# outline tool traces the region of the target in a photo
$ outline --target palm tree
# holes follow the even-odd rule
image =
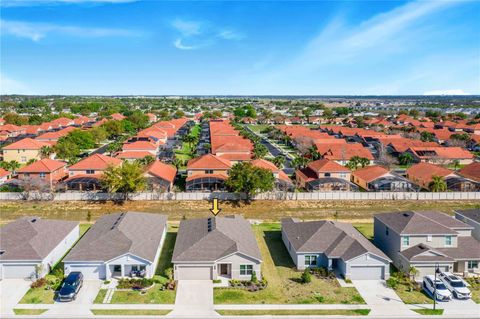
[[[453,161],[454,169],[456,170],[458,169],[460,165],[460,161],[457,159]]]
[[[353,156],[345,166],[351,170],[355,170],[360,164],[361,158],[358,156]]]
[[[432,176],[432,180],[429,184],[429,189],[433,192],[442,192],[447,190],[447,184],[441,176]]]
[[[414,159],[412,154],[408,152],[404,152],[406,153],[402,153],[399,157],[399,163],[402,165],[410,165],[413,161]]]
[[[409,274],[412,278],[412,280],[415,280],[415,277],[419,274],[419,270],[416,267],[412,266],[409,269]]]
[[[286,161],[284,156],[279,155],[275,157],[272,161],[278,168],[282,168],[284,166],[285,162]]]
[[[370,164],[370,160],[366,158],[362,157],[360,158],[359,159],[359,163],[362,168],[363,168],[369,165]]]
[[[16,173],[16,170],[20,168],[21,166],[22,165],[18,162],[14,160],[13,160],[9,162],[8,162],[5,168],[6,169],[12,172],[12,173]]]
[[[148,155],[144,157],[138,160],[138,161],[141,165],[146,166],[154,162],[155,161],[155,157],[150,155]]]
[[[315,146],[311,146],[308,150],[308,155],[312,160],[316,160],[320,159],[321,155],[318,151],[317,147]]]
[[[176,157],[176,158],[173,159],[172,164],[178,169],[180,169],[180,167],[184,166],[184,161],[181,159]]]
[[[296,157],[296,158],[292,160],[292,166],[296,169],[300,169],[305,167],[309,162],[309,160],[307,158],[303,157]]]
[[[41,158],[48,158],[53,152],[53,148],[45,145],[41,147],[39,153]]]

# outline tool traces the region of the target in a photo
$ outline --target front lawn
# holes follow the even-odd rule
[[[148,315],[155,316],[161,316],[166,315],[171,312],[171,310],[167,310],[147,309],[140,310],[134,309],[91,309],[90,311],[95,315],[103,315],[107,316],[112,315],[122,315],[126,316],[130,315],[135,316],[135,315],[142,316]]]
[[[473,278],[467,278],[466,280],[469,285],[468,287],[471,292],[471,296],[472,300],[476,303],[480,303],[480,282],[477,282],[477,279]]]
[[[373,223],[354,223],[353,226],[365,237],[371,241],[373,241],[374,237],[374,232]]]
[[[45,289],[45,286],[37,288],[30,288],[20,301],[19,303],[22,304],[52,304],[54,303],[55,291],[50,289]]]
[[[163,285],[159,284],[155,284],[153,287],[145,291],[129,290],[116,290],[112,297],[111,303],[114,304],[174,304],[176,294],[175,290],[159,290]]]
[[[421,285],[415,284],[410,282],[410,279],[401,274],[398,270],[392,270],[390,278],[387,282],[391,281],[395,283],[395,284],[391,286],[392,288],[402,300],[406,304],[433,304],[433,300],[426,293],[422,288]]]
[[[262,272],[268,282],[267,288],[256,292],[250,292],[242,289],[226,288],[214,288],[214,302],[217,304],[253,304],[257,303],[274,304],[311,304],[315,303],[334,304],[361,304],[365,303],[355,288],[343,288],[338,284],[337,280],[320,279],[312,275],[312,283],[304,284],[300,283],[299,279],[302,273],[296,270],[294,265],[281,239],[280,224],[263,224],[253,227],[262,256],[263,260],[262,267]]]
[[[442,315],[444,311],[443,309],[416,309],[412,310],[422,315]]]
[[[100,289],[95,299],[94,300],[94,304],[99,304],[103,303],[103,301],[106,295],[107,291],[107,289]]]
[[[17,315],[40,315],[47,311],[49,309],[13,309],[14,314]]]
[[[344,310],[339,309],[337,310],[217,310],[218,313],[223,316],[260,316],[264,315],[277,316],[285,315],[292,316],[317,315],[326,315],[349,316],[368,315],[371,309],[366,309]]]

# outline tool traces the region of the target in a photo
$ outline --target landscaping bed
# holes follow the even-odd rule
[[[147,290],[116,290],[113,295],[111,301],[112,304],[174,304],[175,300],[176,292],[175,290],[165,290],[163,284],[154,284],[153,287]]]
[[[31,288],[27,292],[22,298],[19,303],[22,304],[53,304],[56,292],[56,291],[60,286],[62,282],[63,274],[63,270],[56,275],[47,275],[43,278],[41,278],[31,284]]]
[[[111,315],[120,315],[129,316],[127,315],[136,316],[134,315],[143,316],[147,316],[145,315],[154,316],[162,316],[166,315],[171,312],[171,310],[167,310],[147,309],[91,309],[90,311],[95,315],[102,315],[106,316]]]
[[[310,283],[301,283],[302,272],[297,271],[281,239],[280,224],[262,224],[253,227],[262,256],[263,261],[262,266],[262,272],[263,278],[267,280],[268,284],[264,289],[252,292],[246,289],[236,288],[214,288],[214,302],[217,304],[254,304],[258,303],[273,304],[364,304],[364,301],[355,288],[351,287],[345,288],[340,286],[336,279],[326,278],[320,278],[313,274]]]
[[[370,313],[370,309],[366,309],[344,310],[340,309],[338,310],[217,310],[218,313],[223,316],[257,316],[266,315],[277,316],[286,315],[291,316],[298,315],[296,316],[313,315],[327,315],[350,316],[359,316],[357,315],[365,316]]]
[[[398,271],[392,271],[390,278],[386,282],[388,287],[392,288],[402,300],[406,304],[433,304],[433,300],[428,296],[422,288],[421,284],[417,283],[412,280],[406,275]]]
[[[472,300],[476,303],[480,303],[480,278],[478,277],[476,278],[467,278],[466,281],[469,284],[468,288],[470,289],[472,297]]]

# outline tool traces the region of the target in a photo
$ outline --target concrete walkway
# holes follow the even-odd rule
[[[355,280],[352,282],[371,310],[370,315],[377,316],[384,316],[392,315],[408,317],[413,316],[418,316],[418,314],[409,309],[403,302],[399,296],[391,289],[386,286],[384,281],[378,280]]]
[[[177,287],[177,291],[174,310],[167,316],[174,317],[204,318],[219,317],[218,313],[215,312],[213,304],[213,282],[210,280],[180,280]]]
[[[12,315],[14,306],[18,303],[29,289],[32,282],[27,280],[19,279],[5,279],[0,281],[0,319],[8,315]]]

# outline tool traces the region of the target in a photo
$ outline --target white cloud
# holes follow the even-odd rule
[[[184,36],[188,37],[189,36],[201,35],[202,23],[198,21],[196,21],[179,19],[175,19],[172,23],[171,25]]]
[[[442,90],[435,90],[424,92],[423,95],[470,95],[470,93],[466,92],[462,89],[446,89]]]
[[[30,39],[34,41],[38,41],[52,33],[81,37],[102,37],[125,36],[138,36],[142,34],[140,32],[124,29],[102,28],[94,28],[71,26],[65,26],[46,23],[35,23],[15,21],[0,20],[0,28],[3,35],[11,35]]]
[[[1,73],[0,74],[0,94],[31,94],[31,93],[25,84],[16,80],[10,78]]]
[[[198,47],[192,46],[184,45],[181,38],[179,38],[174,41],[174,46],[179,49],[184,50],[193,50],[197,48]]]
[[[219,37],[226,40],[239,40],[244,38],[246,36],[243,34],[230,29],[227,29],[220,31],[218,34]]]

